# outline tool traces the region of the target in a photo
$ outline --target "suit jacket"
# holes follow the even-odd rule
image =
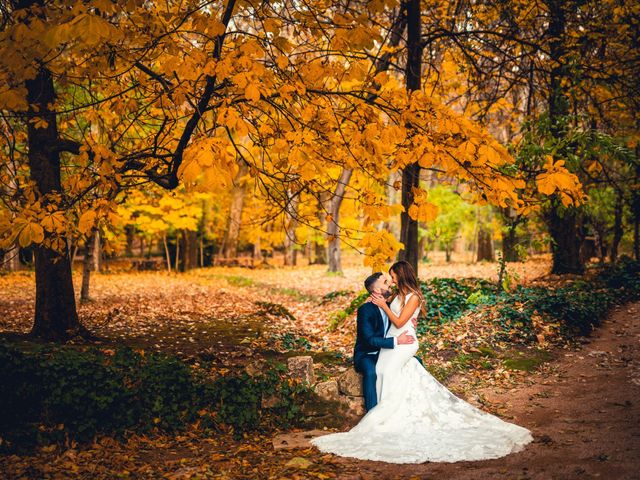
[[[357,335],[354,350],[354,366],[358,364],[360,359],[371,352],[378,352],[382,348],[394,349],[394,339],[391,337],[385,339],[386,334],[382,317],[379,307],[371,302],[367,302],[360,306],[357,312]]]

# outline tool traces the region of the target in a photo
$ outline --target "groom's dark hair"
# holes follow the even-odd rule
[[[372,293],[371,289],[377,280],[382,276],[382,272],[376,272],[365,279],[364,284],[366,290],[370,293]]]

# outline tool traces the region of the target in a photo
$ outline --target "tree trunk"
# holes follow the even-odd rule
[[[17,243],[8,250],[4,251],[2,267],[9,271],[16,271],[20,269],[20,249]]]
[[[322,236],[318,235],[314,243],[314,257],[313,264],[328,265],[328,246]],[[325,209],[329,210],[331,193],[324,191],[319,194],[317,211],[316,215],[320,226],[325,225]]]
[[[425,234],[419,241],[418,251],[419,253],[419,259],[424,260],[426,257],[427,242],[427,238]]]
[[[339,218],[340,208],[343,200],[347,185],[348,185],[352,176],[353,170],[349,169],[343,169],[339,178],[336,188],[329,205],[329,212],[330,218],[327,225],[328,243],[328,256],[329,266],[328,271],[336,273],[342,271],[341,256],[340,234],[339,227]]]
[[[77,314],[70,259],[67,249],[67,241],[65,237],[59,237],[62,244],[61,253],[41,245],[35,245],[36,302],[34,324],[31,333],[38,337],[58,340],[67,339],[84,332]],[[31,178],[36,184],[38,196],[45,206],[47,202],[47,195],[61,193],[60,143],[57,130],[57,119],[55,113],[50,110],[55,101],[54,83],[50,72],[45,68],[40,68],[35,78],[24,82],[28,92],[28,100],[31,107],[28,115],[43,119],[48,124],[36,126],[33,122],[28,122],[28,158]]]
[[[181,256],[180,247],[180,243],[181,243],[180,239],[181,231],[175,231],[176,235],[175,244],[176,246],[174,264],[174,269],[175,273],[180,271],[179,265],[180,267],[180,254]]]
[[[389,205],[397,204],[397,198],[396,181],[400,181],[400,177],[399,172],[395,171],[391,171],[388,178],[386,188],[387,201]],[[383,222],[382,228],[390,232],[394,237],[398,238],[400,235],[397,222],[390,219],[388,219]]]
[[[320,241],[316,241],[314,246],[315,250],[314,264],[324,265],[328,265],[327,247]]]
[[[295,250],[296,240],[296,233],[295,231],[298,225],[297,214],[299,199],[299,193],[292,198],[290,200],[286,210],[286,214],[288,221],[285,227],[285,233],[284,246],[285,250],[284,263],[285,266],[295,266],[297,262],[297,251]]]
[[[198,240],[196,231],[188,230],[183,230],[179,240],[182,244],[182,248],[180,250],[182,255],[180,267],[180,272],[185,272],[197,267],[197,242]]]
[[[102,244],[101,240],[100,231],[96,229],[93,247],[93,254],[92,259],[93,263],[92,268],[94,272],[100,272],[101,268],[102,256]]]
[[[166,260],[166,264],[168,273],[171,273],[171,260],[167,242],[166,233],[167,232],[163,233],[163,242]]]
[[[135,231],[133,225],[128,225],[125,227],[126,241],[125,254],[128,258],[133,256],[133,246],[135,235]]]
[[[614,232],[613,239],[611,247],[611,257],[610,255],[611,262],[615,264],[617,261],[618,252],[620,243],[624,233],[622,220],[623,214],[624,201],[622,192],[617,192],[616,205],[615,203],[614,226]]]
[[[517,230],[518,225],[524,221],[523,217],[518,216],[514,209],[510,207],[499,209],[502,216],[503,222],[507,228],[506,231],[502,230],[502,256],[505,262],[517,262],[522,260],[516,247],[521,243],[522,239],[518,238],[516,228]]]
[[[254,262],[257,264],[261,264],[263,261],[263,259],[261,247],[261,239],[260,235],[258,235],[255,240],[253,246],[253,252]]]
[[[96,271],[96,265],[95,256],[99,254],[99,232],[97,228],[93,228],[90,235],[85,242],[85,254],[83,264],[83,273],[80,300],[83,301],[90,301],[90,280],[91,270]]]
[[[495,259],[492,236],[490,230],[484,225],[480,225],[478,230],[477,241],[477,261],[494,261]]]
[[[569,111],[569,106],[563,82],[568,73],[567,68],[564,42],[566,26],[565,7],[563,0],[545,0],[549,13],[549,25],[546,32],[550,38],[549,48],[550,60],[553,66],[550,72],[549,83],[550,89],[548,99],[550,130],[554,138],[560,139],[564,136],[563,121]],[[582,224],[582,214],[574,208],[565,209],[557,199],[553,199],[550,208],[546,215],[546,222],[553,241],[552,245],[553,263],[552,274],[576,273],[580,274],[584,272],[584,262],[579,250],[583,241]],[[558,151],[554,156],[554,160],[560,160],[565,156],[563,151]]]
[[[580,274],[584,273],[584,263],[580,252],[583,239],[582,226],[582,219],[579,211],[573,208],[566,209],[562,215],[559,214],[559,207],[551,208],[545,213],[545,221],[553,240],[552,245],[553,262],[552,273],[557,274]]]
[[[632,189],[632,199],[631,207],[633,222],[633,239],[634,237],[633,245],[634,257],[636,261],[640,261],[640,189]],[[635,184],[640,185],[640,164],[637,164],[635,170]],[[636,158],[640,158],[640,143],[636,147]]]
[[[233,184],[232,195],[226,231],[223,243],[222,253],[225,258],[233,258],[237,257],[237,252],[241,223],[246,187],[246,183],[244,179],[248,172],[248,167],[244,161],[239,162],[239,170],[235,177]]]
[[[518,242],[516,238],[515,226],[509,226],[506,232],[502,231],[502,254],[505,262],[516,262],[520,260],[519,256],[515,247],[517,246]]]
[[[413,187],[419,187],[420,167],[416,162],[404,168],[402,174],[402,203],[404,210],[401,215],[400,241],[404,244],[404,249],[399,252],[398,258],[410,263],[418,275],[418,222],[408,215],[409,208],[413,203]],[[406,11],[407,25],[407,61],[405,71],[405,81],[406,87],[409,92],[420,90],[421,86],[421,71],[423,47],[421,33],[421,17],[420,0],[408,0],[402,3]]]
[[[203,235],[199,235],[198,244],[198,250],[199,254],[198,259],[198,266],[201,268],[205,267],[204,266],[204,235],[202,234]]]

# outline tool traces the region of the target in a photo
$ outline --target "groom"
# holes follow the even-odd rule
[[[397,337],[384,337],[390,325],[388,317],[382,309],[371,302],[366,302],[357,310],[357,334],[353,357],[355,370],[363,375],[363,391],[365,402],[365,407],[368,412],[377,404],[376,384],[376,365],[380,350],[384,348],[393,349],[396,345],[411,344],[416,340],[405,331]],[[367,278],[364,283],[365,288],[370,294],[378,293],[387,298],[391,295],[389,279],[380,272],[376,272]]]

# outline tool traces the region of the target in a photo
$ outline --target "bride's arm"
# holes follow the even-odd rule
[[[403,327],[409,320],[419,305],[420,299],[415,295],[411,295],[404,307],[402,309],[399,315],[397,315],[392,311],[387,303],[380,297],[374,297],[373,302],[384,310],[391,322],[398,328]]]

